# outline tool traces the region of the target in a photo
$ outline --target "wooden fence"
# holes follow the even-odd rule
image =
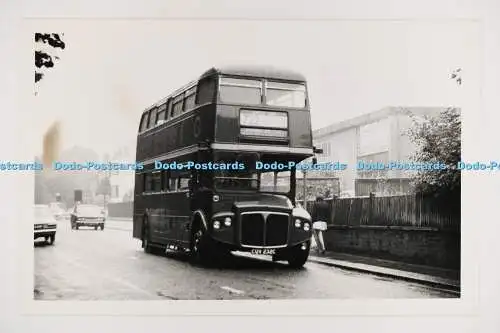
[[[426,197],[415,195],[389,196],[379,197],[371,196],[365,197],[345,198],[327,199],[331,212],[330,216],[329,225],[336,226],[387,226],[404,227],[448,229],[455,230],[460,230],[460,203],[447,202],[442,200],[438,202],[432,197]],[[308,201],[307,205],[307,209],[311,214],[316,204],[314,201]]]

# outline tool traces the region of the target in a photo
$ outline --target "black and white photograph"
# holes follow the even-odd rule
[[[447,22],[372,20],[183,20],[75,20],[54,25],[57,29],[38,29],[32,33],[34,56],[33,89],[29,102],[40,138],[34,164],[34,254],[33,297],[34,301],[229,300],[461,299],[461,189],[462,175],[484,167],[480,162],[462,158],[462,122],[464,105],[471,106],[479,88],[479,43],[475,26],[466,22]],[[500,168],[494,161],[484,168]]]

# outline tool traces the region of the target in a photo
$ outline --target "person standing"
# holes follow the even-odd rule
[[[328,203],[320,196],[318,196],[315,203],[313,207],[312,217],[313,225],[313,233],[316,243],[318,247],[318,252],[322,254],[326,253],[326,248],[324,242],[323,236],[323,232],[327,230],[327,221],[329,220],[329,216],[330,212]]]

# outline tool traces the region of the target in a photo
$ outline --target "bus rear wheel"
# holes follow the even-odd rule
[[[310,249],[310,242],[305,243],[305,250],[303,247],[304,244],[299,244],[294,247],[290,249],[287,260],[289,264],[290,267],[295,268],[302,268],[307,261],[309,255]]]

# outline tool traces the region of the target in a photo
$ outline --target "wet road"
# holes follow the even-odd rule
[[[68,221],[60,221],[56,241],[52,247],[41,242],[35,242],[35,278],[34,295],[35,299],[50,300],[159,300],[163,299],[180,300],[204,299],[209,300],[236,299],[325,299],[368,298],[429,298],[458,297],[444,291],[416,284],[347,271],[310,262],[301,270],[290,269],[285,263],[276,263],[258,258],[251,258],[235,255],[224,268],[205,268],[193,266],[184,257],[177,255],[158,256],[144,253],[138,240],[133,239],[131,233],[131,223],[122,221],[109,221],[104,231],[89,229],[71,230]]]

